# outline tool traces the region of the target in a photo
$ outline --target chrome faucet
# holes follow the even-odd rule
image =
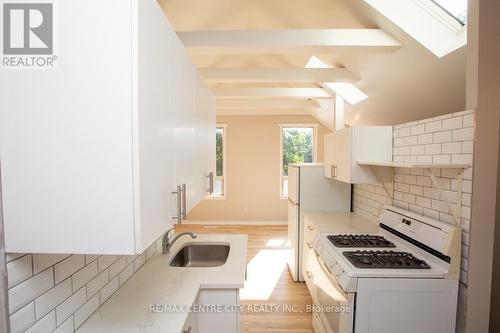
[[[175,242],[182,236],[186,235],[190,235],[192,239],[196,239],[197,235],[191,232],[184,232],[177,234],[171,241],[169,238],[169,233],[174,230],[176,229],[174,228],[170,228],[164,235],[162,239],[162,254],[168,254],[170,251],[170,249]]]

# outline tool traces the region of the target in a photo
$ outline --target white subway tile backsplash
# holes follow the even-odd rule
[[[33,254],[33,260],[34,274],[37,274],[42,271],[51,266],[52,266],[70,256],[67,254]]]
[[[418,138],[417,143],[420,145],[424,144],[428,144],[433,143],[433,134],[430,133],[428,134],[419,135]]]
[[[58,263],[54,266],[55,276],[55,280],[56,284],[62,281],[76,272],[85,266],[85,260],[84,255],[71,255],[71,256]]]
[[[440,119],[439,121],[435,121],[428,123],[425,124],[425,133],[429,133],[441,131],[442,129],[442,122]]]
[[[100,255],[87,255],[89,254],[85,255],[85,261],[86,265],[87,265],[100,257]]]
[[[462,142],[453,142],[449,143],[446,143],[442,144],[442,153],[447,154],[458,154],[462,153]],[[451,119],[455,119],[457,118],[453,118]]]
[[[473,141],[466,141],[462,142],[462,152],[464,153],[468,153],[472,154],[473,152]]]
[[[9,299],[9,308],[11,314],[16,311],[36,298],[54,286],[53,270],[54,269],[50,268],[9,289],[8,295]]]
[[[145,262],[145,255],[144,253],[140,255],[134,260],[134,272],[136,272]]]
[[[441,155],[434,155],[433,158],[433,164],[450,164],[451,162],[451,155],[449,154],[445,154]]]
[[[127,263],[126,261],[126,257],[124,256],[123,256],[109,267],[109,275],[110,279],[114,278],[117,275],[125,268]]]
[[[113,280],[111,280],[104,288],[103,287],[99,293],[99,295],[100,303],[103,304],[119,287],[119,279],[117,275]]]
[[[418,140],[417,136],[409,136],[404,138],[405,142],[404,140],[406,146],[416,145],[418,144]]]
[[[39,320],[48,313],[52,310],[56,308],[56,306],[60,304],[69,297],[71,296],[72,292],[71,282],[71,278],[68,278],[62,282],[46,292],[39,297],[35,301],[36,319]]]
[[[411,126],[411,135],[416,135],[423,134],[425,130],[425,128],[423,124],[419,125],[415,125]]]
[[[48,314],[44,317],[40,319],[32,326],[27,330],[26,329],[25,333],[49,333],[53,332],[56,328],[56,326],[55,309]]]
[[[79,289],[96,276],[97,276],[97,263],[98,262],[94,261],[93,262],[75,273],[72,277],[72,281],[73,291],[75,291]]]
[[[117,255],[104,255],[98,258],[98,266],[99,272],[101,272],[111,265],[113,263],[121,257]]]
[[[31,254],[28,254],[21,257],[19,257],[15,260],[7,263],[7,267],[8,287],[10,288],[19,283],[24,281],[29,278],[33,275],[32,258]]]
[[[53,333],[73,333],[74,331],[73,316],[71,316],[58,327],[57,328]]]
[[[74,313],[74,325],[75,329],[78,329],[94,312],[98,309],[100,304],[99,301],[99,295],[95,295],[80,308]]]
[[[7,263],[16,259],[25,255],[24,253],[6,253],[6,261]]]
[[[473,161],[473,154],[454,154],[452,157],[452,163],[463,164],[467,164],[472,165]]]
[[[451,142],[452,140],[452,132],[450,131],[443,131],[445,132],[440,132],[434,133],[433,138],[433,142],[436,143],[440,143]]]
[[[454,130],[453,129],[452,136],[453,141],[462,141],[473,140],[474,136],[474,128],[470,127],[471,128],[466,128]]]
[[[72,333],[114,293],[128,279],[134,274],[134,263],[137,270],[161,248],[161,238],[141,254],[128,256],[108,255],[28,254],[7,254],[9,265],[9,280],[19,284],[9,287],[10,316],[15,332],[42,333],[50,332],[61,333]],[[34,273],[30,274],[30,268]]]
[[[19,333],[23,332],[35,323],[34,304],[31,302],[10,316],[10,333]]]
[[[56,312],[57,324],[58,326],[75,313],[75,311],[81,307],[86,301],[86,297],[85,286],[75,293],[60,305],[56,307]]]
[[[133,263],[130,263],[119,275],[119,281],[121,287],[133,274],[134,272],[133,266]]]
[[[109,271],[107,270],[102,272],[96,277],[87,284],[87,297],[90,298],[93,296],[109,282]]]
[[[441,144],[427,144],[429,145],[425,145],[425,154],[429,155],[440,154],[441,154]]]
[[[462,128],[462,117],[454,117],[444,120],[443,119],[442,128],[444,130],[449,130]]]

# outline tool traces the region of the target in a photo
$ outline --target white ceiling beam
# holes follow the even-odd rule
[[[212,91],[217,99],[223,99],[250,98],[297,98],[301,99],[314,98],[333,98],[331,94],[326,90],[322,88],[291,88],[273,87],[269,88],[259,87],[219,87],[217,88],[213,88]]]
[[[250,110],[246,109],[216,109],[216,115],[254,115],[252,116],[260,115],[311,115],[311,111],[307,110],[299,109],[292,109],[288,110],[282,109],[254,109]]]
[[[269,110],[312,110],[320,107],[319,103],[315,100],[305,99],[220,99],[216,101],[216,110],[258,110],[262,109]]]
[[[292,82],[307,83],[330,82],[353,82],[359,80],[359,76],[352,73],[345,68],[199,68],[200,71],[205,81],[210,82],[241,83],[253,83]]]
[[[394,52],[402,45],[399,41],[381,29],[309,29],[305,30],[254,30],[220,31],[194,31],[176,32],[186,48],[193,54],[251,54],[268,53],[272,54],[281,53],[316,53],[337,51],[347,49],[375,52]]]

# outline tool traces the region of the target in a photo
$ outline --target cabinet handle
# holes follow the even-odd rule
[[[311,249],[313,248],[313,247],[310,241],[306,242],[306,244],[310,250]]]
[[[176,195],[177,200],[176,205],[177,203],[177,211],[175,216],[172,216],[173,219],[176,219],[178,224],[180,224],[182,220],[182,187],[181,185],[177,185],[177,189],[176,190],[171,192],[171,193]]]
[[[187,214],[187,199],[186,188],[186,184],[182,184],[181,186],[182,192],[182,203],[181,218],[184,220],[186,220]]]
[[[333,178],[337,178],[337,166],[336,163],[333,167],[333,169],[334,173]]]
[[[307,228],[311,231],[315,230],[314,229],[311,225],[307,225]]]
[[[213,171],[208,174],[207,178],[209,178],[209,188],[208,190],[209,194],[213,194],[214,190],[214,173]]]
[[[334,178],[335,177],[334,174],[334,166],[332,163],[330,166],[330,178]]]
[[[307,270],[306,269],[306,274],[308,278],[308,279],[312,279],[313,277],[313,275],[311,271]]]
[[[192,327],[190,326],[185,330],[184,329],[183,333],[191,333],[192,329]]]

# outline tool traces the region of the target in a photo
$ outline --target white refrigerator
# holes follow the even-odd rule
[[[301,271],[302,264],[303,222],[303,216],[304,212],[349,212],[351,205],[351,185],[324,177],[324,165],[317,163],[305,163],[301,164],[288,164],[288,237],[290,244],[290,253],[288,261],[288,266],[291,274],[294,281],[304,281]]]

